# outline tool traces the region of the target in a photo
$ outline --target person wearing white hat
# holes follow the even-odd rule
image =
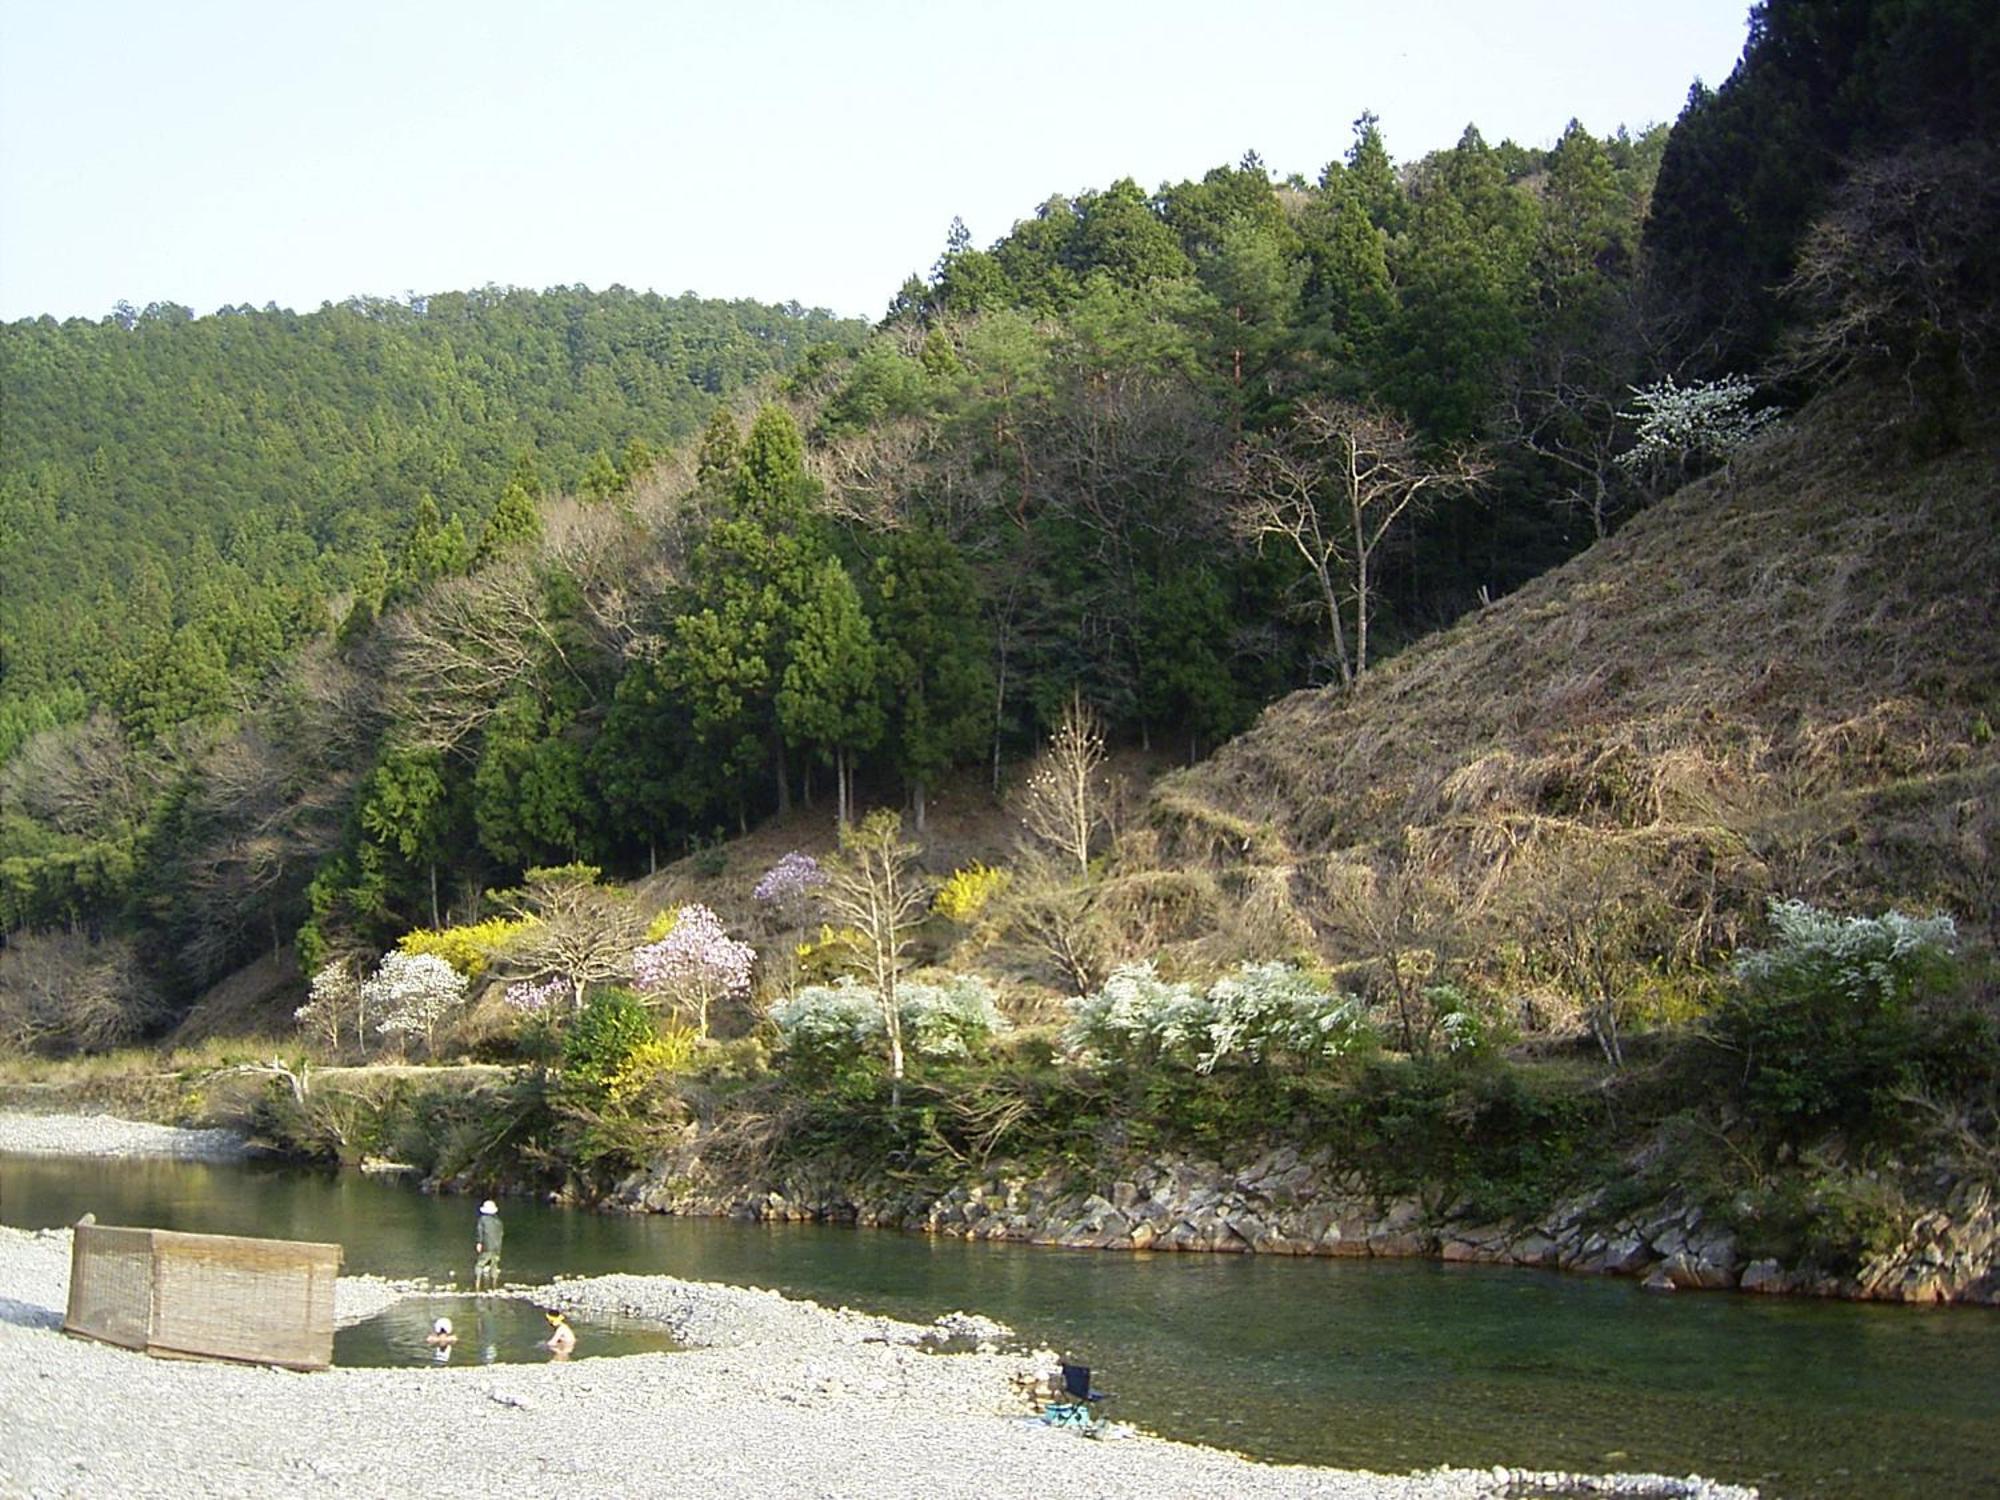
[[[439,1316],[433,1323],[425,1342],[434,1349],[434,1361],[441,1364],[449,1361],[451,1349],[458,1339],[450,1317]]]
[[[489,1198],[480,1205],[475,1241],[474,1290],[479,1290],[488,1283],[497,1288],[500,1275],[500,1255],[503,1238],[503,1230],[497,1203]]]

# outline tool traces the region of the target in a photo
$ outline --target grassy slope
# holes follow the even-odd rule
[[[1333,690],[1293,694],[1207,763],[1161,784],[1152,807],[1163,860],[1285,879],[1295,912],[1337,947],[1336,894],[1355,866],[1410,861],[1438,877],[1461,912],[1511,910],[1595,850],[1668,895],[1692,946],[1728,945],[1771,893],[1861,909],[1897,901],[1945,907],[1990,932],[1994,921],[1996,817],[2000,806],[2000,467],[1992,440],[1925,461],[1897,461],[1860,394],[1818,403],[1724,473],[1691,485],[1577,559],[1383,667],[1351,698]]]

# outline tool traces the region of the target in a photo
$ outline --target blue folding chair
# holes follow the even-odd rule
[[[1094,1434],[1103,1426],[1102,1421],[1092,1408],[1107,1399],[1109,1394],[1092,1389],[1090,1367],[1065,1361],[1060,1363],[1062,1399],[1052,1403],[1043,1411],[1043,1420],[1051,1425],[1076,1428],[1088,1434]]]

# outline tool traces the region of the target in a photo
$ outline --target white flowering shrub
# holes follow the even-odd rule
[[[780,1049],[795,1062],[834,1063],[857,1056],[884,1027],[876,991],[844,976],[830,984],[805,986],[794,995],[774,1002],[766,1013],[778,1032]]]
[[[1063,1036],[1068,1051],[1086,1061],[1102,1057],[1135,1058],[1183,1055],[1205,1038],[1209,1013],[1206,1001],[1190,984],[1161,980],[1151,960],[1116,968],[1094,994],[1070,1000],[1071,1020]]]
[[[1070,1001],[1072,1019],[1064,1035],[1065,1048],[1081,1061],[1162,1061],[1188,1066],[1205,1075],[1229,1059],[1320,1061],[1345,1055],[1374,1040],[1373,1029],[1359,1000],[1336,992],[1297,967],[1280,962],[1246,963],[1202,992],[1185,983],[1161,980],[1150,961],[1116,969],[1096,993]]]
[[[294,1019],[301,1030],[325,1043],[329,1049],[338,1051],[344,1031],[351,1031],[356,1041],[361,1040],[366,1025],[360,984],[344,960],[326,964],[311,977],[308,1000],[294,1011]]]
[[[1857,1135],[1881,1128],[1898,1111],[1898,1098],[1921,1073],[1930,1046],[1913,1002],[1949,993],[1957,977],[1955,926],[1949,917],[1913,917],[1894,911],[1873,917],[1839,917],[1798,901],[1772,903],[1773,945],[1738,956],[1734,980],[1710,1021],[1712,1033],[1731,1060],[1730,1081],[1749,1117],[1799,1142],[1832,1127]]]
[[[1010,1029],[990,985],[975,976],[953,975],[937,982],[903,980],[898,986],[897,993],[905,1039],[916,1053],[925,1057],[960,1059],[969,1057],[973,1049]]]
[[[778,1032],[781,1050],[794,1061],[823,1066],[844,1064],[886,1046],[886,1028],[880,994],[874,987],[845,976],[830,984],[805,986],[797,994],[774,1003],[766,1013]],[[975,1049],[1009,1028],[989,984],[977,977],[955,975],[933,982],[906,979],[897,985],[898,1009],[906,1042],[917,1055],[938,1059],[964,1059]]]
[[[375,974],[360,986],[366,1007],[382,1015],[375,1029],[384,1036],[423,1036],[427,1051],[434,1046],[436,1028],[465,1006],[468,980],[451,965],[436,955],[393,952],[384,957]]]
[[[1492,1040],[1492,1028],[1488,1016],[1476,1008],[1462,990],[1451,984],[1437,984],[1425,988],[1424,997],[1431,1010],[1439,1043],[1448,1055],[1467,1056],[1487,1048]]]
[[[1768,909],[1775,945],[1740,955],[1735,964],[1736,979],[1750,989],[1768,992],[1813,990],[1840,997],[1860,1008],[1892,1012],[1901,1008],[1923,982],[1939,974],[1957,948],[1957,930],[1950,916],[1914,917],[1893,910],[1877,917],[1840,917],[1797,900],[1773,903]]]
[[[1633,409],[1618,413],[1621,418],[1636,425],[1636,444],[1615,461],[1632,473],[1695,459],[1724,459],[1749,441],[1779,415],[1774,408],[1751,410],[1757,387],[1739,374],[1680,386],[1669,376],[1651,386],[1633,388]]]

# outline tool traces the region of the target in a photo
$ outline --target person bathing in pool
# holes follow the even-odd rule
[[[545,1344],[554,1360],[566,1360],[575,1348],[576,1336],[561,1310],[545,1312],[545,1316],[552,1326],[552,1331]]]

